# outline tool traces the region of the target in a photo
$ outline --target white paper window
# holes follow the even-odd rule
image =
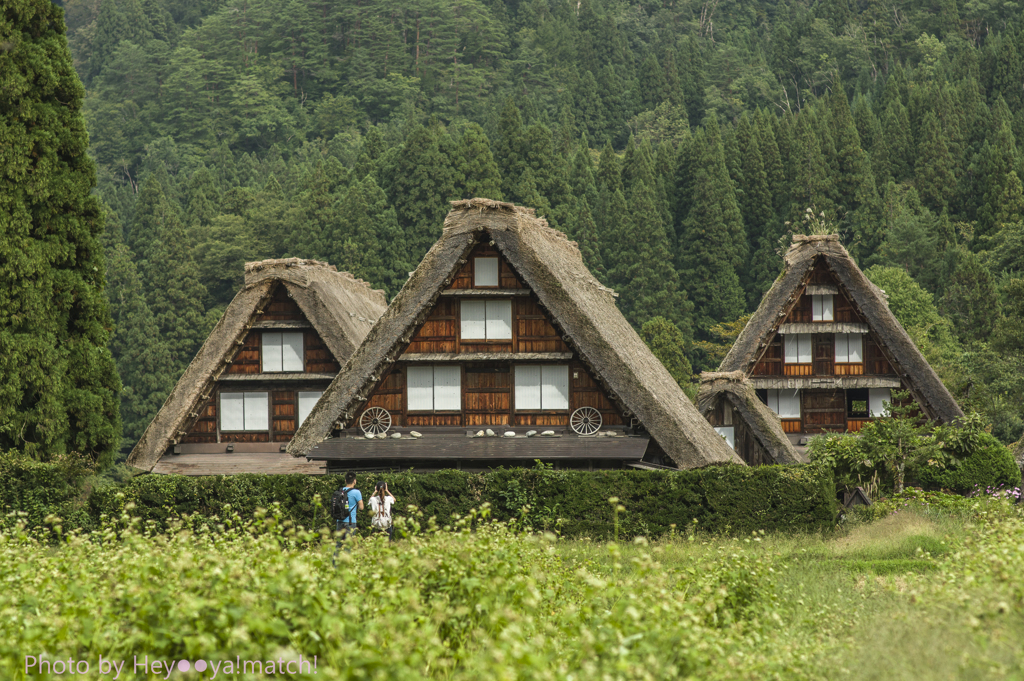
[[[873,417],[879,417],[884,416],[884,402],[891,402],[891,390],[887,388],[871,388],[869,391],[869,403],[870,415]]]
[[[299,332],[263,332],[262,337],[262,372],[300,372],[304,371],[303,333]]]
[[[521,365],[515,367],[515,405],[517,411],[558,410],[569,410],[569,388],[568,365]]]
[[[791,364],[812,363],[812,351],[811,334],[789,334],[784,336],[785,356],[785,363]]]
[[[300,391],[298,395],[298,425],[301,425],[309,415],[322,395],[322,391]]]
[[[730,448],[735,449],[735,437],[734,432],[735,430],[733,426],[720,426],[715,428],[716,433],[717,433],[725,439]]]
[[[849,333],[851,334],[837,333],[835,336],[835,361],[838,363],[859,363],[863,362],[863,343],[862,334]]]
[[[474,263],[474,286],[481,287],[496,287],[499,285],[498,264],[498,258],[494,257],[477,257]]]
[[[833,308],[833,295],[812,295],[812,321],[834,321]]]
[[[767,405],[781,418],[800,418],[800,391],[788,389],[769,389],[767,392]]]
[[[461,370],[459,366],[410,366],[407,372],[407,398],[409,411],[457,411],[461,409]]]
[[[407,408],[411,411],[433,411],[433,366],[409,366],[407,373]]]
[[[247,393],[221,393],[220,400],[220,426],[222,431],[264,431],[269,430],[269,395],[265,392],[249,392]]]
[[[512,338],[512,304],[510,300],[494,300],[488,301],[462,300],[460,305],[461,313],[461,339],[466,340],[506,340]]]

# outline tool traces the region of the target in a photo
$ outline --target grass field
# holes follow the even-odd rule
[[[410,521],[411,536],[393,544],[375,539],[355,541],[332,568],[333,545],[327,537],[280,524],[272,513],[246,522],[225,519],[219,531],[190,531],[186,520],[175,534],[150,534],[127,515],[92,535],[67,537],[57,546],[26,535],[10,516],[0,537],[0,679],[66,678],[57,671],[77,664],[77,678],[239,679],[244,678],[375,679],[651,679],[695,677],[717,679],[957,679],[1024,678],[1024,524],[1016,508],[1001,501],[983,501],[954,512],[914,505],[870,523],[851,523],[828,537],[755,535],[728,539],[681,533],[660,541],[622,544],[561,540],[552,535],[525,533],[472,516],[444,528]]]

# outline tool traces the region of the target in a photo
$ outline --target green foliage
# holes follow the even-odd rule
[[[625,509],[617,518],[621,537],[659,536],[691,524],[707,532],[743,533],[758,529],[770,531],[816,531],[829,527],[834,515],[831,478],[814,468],[786,466],[758,467],[726,466],[677,472],[606,471],[593,473],[536,469],[498,469],[485,474],[471,474],[453,470],[430,473],[360,474],[357,487],[368,490],[383,476],[399,500],[398,509],[412,504],[442,525],[454,515],[463,516],[484,502],[490,503],[494,517],[501,520],[521,520],[534,528],[555,530],[566,536],[598,539],[613,536],[617,520],[605,499],[616,495]],[[88,501],[92,518],[119,517],[127,504],[135,504],[133,514],[164,529],[177,515],[196,514],[212,527],[231,510],[247,518],[277,502],[289,521],[311,527],[326,520],[322,510],[316,511],[315,498],[329,499],[341,482],[339,476],[266,475],[249,474],[213,477],[139,476],[124,487],[108,486],[94,490]],[[358,514],[359,526],[369,530],[368,514]]]
[[[693,378],[693,371],[685,353],[692,339],[688,339],[676,325],[662,317],[655,317],[646,322],[641,329],[641,336],[652,352],[665,367],[680,386],[685,387],[691,385]]]
[[[16,449],[43,460],[77,451],[103,463],[110,460],[122,437],[117,402],[121,387],[107,344],[111,335],[109,310],[104,291],[104,263],[99,238],[104,228],[100,201],[91,193],[96,183],[96,168],[87,154],[88,138],[81,109],[85,92],[72,67],[61,10],[47,0],[15,0],[6,4],[0,23],[0,261],[0,450]]]
[[[962,493],[966,493],[988,489],[1019,487],[1021,480],[1021,472],[1009,449],[990,434],[982,432],[977,437],[968,454],[957,460],[956,465],[943,468],[926,464],[920,465],[914,473],[916,478],[921,485],[932,488],[947,489]],[[946,447],[953,446],[947,442]]]

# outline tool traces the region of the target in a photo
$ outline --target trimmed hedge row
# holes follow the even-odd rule
[[[837,510],[831,474],[810,466],[769,466],[754,468],[730,465],[687,471],[559,471],[542,468],[494,470],[481,475],[452,470],[429,474],[399,473],[385,475],[401,515],[410,503],[442,525],[487,501],[491,506],[492,516],[500,520],[522,519],[536,529],[549,529],[570,537],[608,538],[614,535],[616,519],[610,497],[617,497],[625,510],[618,514],[619,537],[660,536],[675,528],[682,533],[692,526],[705,532],[748,533],[754,530],[777,531],[820,531],[831,526]],[[205,518],[225,517],[229,509],[246,518],[278,501],[286,519],[306,527],[327,525],[331,495],[343,481],[341,476],[318,476],[248,474],[232,476],[199,477],[144,475],[121,487],[107,487],[94,491],[89,498],[89,515],[96,523],[102,514],[120,515],[128,503],[135,504],[131,514],[165,527],[168,520],[179,514],[198,514]],[[380,474],[361,474],[357,486],[368,499]],[[360,528],[369,529],[369,513],[357,514]],[[315,509],[314,498],[319,493],[324,507]]]

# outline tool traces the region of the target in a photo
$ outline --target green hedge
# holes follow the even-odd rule
[[[980,433],[977,447],[965,458],[958,461],[956,466],[940,469],[926,465],[920,465],[908,471],[908,479],[912,479],[923,487],[933,489],[946,489],[967,494],[976,488],[1017,487],[1021,481],[1021,472],[1010,450],[989,433]]]
[[[768,466],[756,468],[728,465],[690,471],[616,471],[584,472],[543,469],[498,469],[481,475],[452,470],[429,474],[402,473],[385,475],[400,510],[412,504],[444,526],[454,514],[464,514],[487,501],[495,518],[502,520],[523,518],[523,506],[531,507],[524,517],[533,528],[555,530],[568,537],[608,538],[614,534],[615,516],[609,497],[618,497],[625,510],[618,515],[620,537],[644,536],[655,537],[669,532],[673,524],[680,533],[693,526],[702,531],[736,533],[754,531],[818,531],[831,526],[837,510],[830,475],[810,466]],[[107,487],[94,491],[89,499],[90,515],[97,521],[101,514],[120,515],[129,503],[135,504],[132,514],[162,526],[176,514],[198,514],[205,518],[225,517],[228,505],[243,517],[248,517],[278,501],[287,519],[306,527],[324,525],[332,494],[342,482],[341,476],[249,475],[198,477],[146,475],[135,478],[125,487]],[[379,474],[361,474],[357,485],[368,498]],[[369,516],[367,511],[358,515],[360,527],[368,528]],[[319,493],[324,507],[315,511],[314,498]]]
[[[0,452],[0,510],[5,514],[16,511],[24,514],[23,518],[29,527],[43,527],[47,517],[52,515],[60,517],[68,527],[89,528],[93,519],[88,512],[85,501],[89,491],[83,488],[83,482],[90,472],[91,462],[76,455],[63,455],[49,462],[40,462],[15,451]]]

